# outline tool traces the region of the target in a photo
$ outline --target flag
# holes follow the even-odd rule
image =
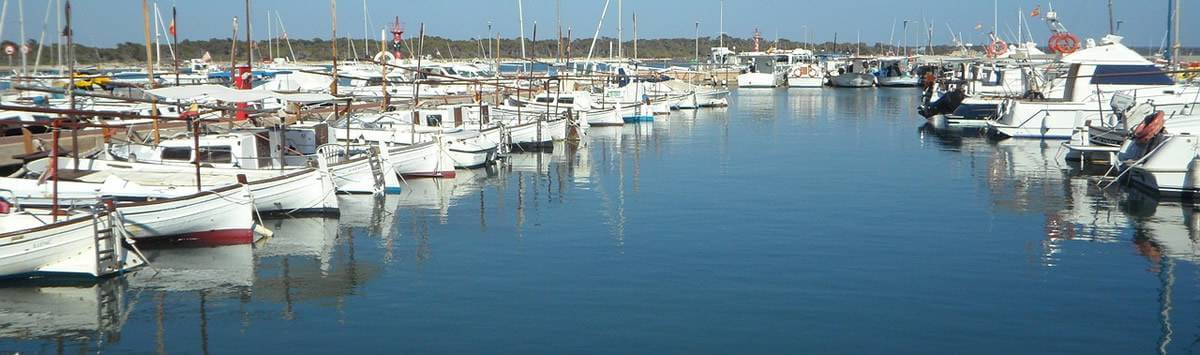
[[[174,20],[172,20],[169,25],[168,32],[169,30],[170,35],[174,37],[177,36],[176,29],[176,25]]]
[[[984,26],[980,23],[976,25],[975,28],[976,31],[980,31],[983,27]]]
[[[1034,8],[1030,14],[1031,17],[1039,17],[1040,15],[1040,5]]]

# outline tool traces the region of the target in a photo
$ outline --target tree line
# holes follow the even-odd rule
[[[521,40],[514,38],[478,38],[459,40],[427,35],[423,40],[416,38],[406,38],[398,48],[401,55],[407,58],[419,53],[429,58],[453,60],[493,60],[497,52],[502,59],[522,58]],[[718,46],[719,38],[702,37],[698,41],[694,38],[646,39],[636,42],[636,56],[643,59],[665,59],[680,62],[692,62],[698,56],[701,62],[706,61],[712,47]],[[293,59],[297,61],[329,61],[333,59],[333,46],[330,40],[321,38],[270,41],[255,41],[253,55],[256,62],[266,60],[271,57]],[[84,65],[106,64],[143,65],[146,58],[146,47],[145,43],[123,42],[111,47],[99,47],[75,44],[76,63]],[[237,40],[237,59],[230,57],[234,44],[231,38],[216,38],[204,40],[181,40],[175,50],[181,62],[209,54],[215,64],[246,61],[248,52],[244,40]],[[775,41],[761,40],[759,50],[807,48],[819,53],[839,53],[871,55],[899,54],[904,50],[885,43],[803,43],[787,39]],[[370,58],[384,46],[391,52],[393,43],[344,37],[338,39],[337,50],[339,60]],[[527,39],[525,43],[525,58],[556,58],[560,56],[558,41],[552,39]],[[587,57],[592,39],[564,40],[561,55],[577,61]],[[597,38],[592,54],[592,58],[606,58],[616,55],[617,47],[614,37]],[[754,49],[753,39],[724,36],[724,46],[736,51],[749,51]],[[43,66],[56,65],[56,50],[53,43],[42,48],[40,62]],[[622,46],[626,58],[635,56],[635,42],[627,39]],[[32,40],[26,44],[31,48],[25,61],[32,67],[38,43]],[[948,45],[933,45],[933,54],[950,53],[958,48]],[[162,64],[167,66],[171,60],[167,43],[161,45]],[[8,56],[14,65],[20,65],[19,48],[16,54]],[[928,46],[909,46],[911,52]],[[5,40],[0,45],[7,46],[16,44]]]

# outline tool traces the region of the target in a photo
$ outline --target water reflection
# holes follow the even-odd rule
[[[151,263],[152,267],[133,274],[129,278],[134,287],[155,290],[182,292],[205,290],[211,294],[234,295],[238,294],[245,288],[252,286],[254,282],[254,254],[252,244],[200,248],[144,250],[145,254]]]
[[[830,95],[824,95],[821,89],[789,89],[787,97],[787,101],[793,117],[800,118],[810,118],[825,117],[825,111],[827,107],[827,101],[834,98]]]
[[[1140,255],[1145,256],[1153,265],[1158,265],[1164,257],[1194,263],[1200,262],[1200,207],[1175,201],[1162,202],[1152,196],[1132,188],[1128,195],[1129,197],[1124,209],[1134,220],[1133,241]]]
[[[0,287],[0,339],[40,339],[58,342],[59,347],[65,341],[87,344],[100,344],[119,340],[122,327],[136,303],[126,296],[127,282],[118,278],[95,283],[74,284],[45,284],[29,283]]]
[[[1058,142],[1050,141],[1009,139],[996,141],[977,135],[955,131],[937,130],[925,125],[919,132],[921,140],[931,139],[939,149],[967,153],[989,151],[982,178],[992,205],[1002,211],[1043,214],[1045,238],[1042,242],[1042,260],[1048,267],[1058,263],[1057,256],[1069,242],[1080,241],[1111,243],[1131,240],[1139,255],[1145,256],[1155,270],[1159,270],[1165,259],[1197,263],[1200,257],[1200,207],[1175,201],[1162,201],[1137,189],[1126,188],[1090,171],[1079,171],[1062,161]]]
[[[737,89],[731,96],[734,108],[744,117],[754,119],[773,119],[777,116],[776,113],[777,108],[776,103],[777,97],[781,94],[786,94],[784,90],[764,89]]]
[[[1158,311],[1161,330],[1156,347],[1180,347],[1181,300],[1192,300],[1191,280],[1181,281],[1199,259],[1200,217],[1195,207],[1137,196],[1117,186],[1101,189],[1098,179],[1059,163],[1057,142],[988,139],[978,133],[920,128],[913,140],[910,122],[899,121],[907,109],[872,108],[912,101],[904,91],[820,90],[810,92],[784,91],[739,92],[736,107],[676,112],[669,119],[620,127],[592,127],[581,142],[560,143],[545,151],[514,152],[494,168],[460,171],[456,179],[417,179],[405,181],[400,194],[387,196],[339,196],[341,216],[268,219],[262,223],[275,234],[255,245],[151,251],[154,268],[99,284],[67,287],[26,285],[0,289],[0,337],[49,353],[59,341],[81,350],[222,352],[262,342],[264,333],[273,342],[301,344],[296,338],[323,334],[388,337],[378,329],[405,328],[413,338],[451,329],[464,332],[431,341],[454,341],[456,336],[479,337],[471,329],[521,341],[520,336],[501,332],[478,318],[532,317],[512,331],[540,336],[533,323],[560,326],[563,318],[578,318],[543,302],[548,297],[585,316],[643,304],[645,297],[678,303],[675,316],[732,299],[749,299],[733,311],[746,317],[814,298],[801,291],[816,283],[819,293],[848,291],[842,283],[881,284],[860,274],[896,265],[870,263],[874,229],[833,228],[803,220],[828,213],[863,213],[862,204],[824,200],[816,206],[781,203],[782,215],[758,208],[749,213],[729,203],[731,220],[755,215],[747,226],[724,221],[674,221],[667,218],[697,212],[660,199],[697,192],[663,189],[690,164],[705,174],[684,182],[733,190],[734,197],[713,192],[711,199],[753,203],[784,188],[816,189],[804,183],[771,185],[775,176],[731,176],[758,158],[803,165],[812,156],[847,152],[835,142],[857,133],[895,151],[878,155],[899,167],[924,166],[922,171],[897,174],[899,178],[933,180],[916,193],[882,191],[894,199],[933,198],[957,210],[936,213],[868,213],[901,243],[921,247],[936,240],[945,261],[984,260],[987,268],[943,269],[1038,290],[1046,299],[1068,298],[1097,288],[1075,280],[1093,277],[1068,266],[1097,267],[1084,262],[1104,261],[1101,277],[1120,277],[1122,300],[1143,297],[1135,306]],[[958,314],[995,318],[1038,307],[976,295]],[[934,275],[881,275],[935,290],[970,289]],[[841,322],[860,305],[853,295],[822,304]],[[842,175],[831,177],[809,164],[799,172],[780,169],[782,177],[844,178],[845,166],[828,166]],[[856,256],[858,271],[828,270],[802,262],[836,260]],[[1028,254],[1034,277],[992,263],[1015,254],[1019,263]],[[974,239],[947,243],[930,228],[970,230]],[[824,245],[795,231],[818,235],[864,230]],[[647,225],[697,237],[685,243],[668,244],[673,236]],[[1140,276],[1110,275],[1132,259]],[[649,267],[667,269],[650,277],[627,271]],[[995,330],[988,325],[955,324],[976,333]],[[1004,247],[993,250],[962,248],[981,241]],[[871,286],[862,293],[913,291]],[[708,235],[701,230],[720,222],[728,227]],[[680,290],[712,290],[677,299]],[[513,309],[514,314],[484,314],[493,308]],[[356,353],[369,345],[336,344]],[[615,307],[586,309],[578,304],[609,304]],[[1139,282],[1159,291],[1151,300]],[[846,191],[845,187],[826,184],[819,189]],[[627,314],[619,313],[609,324],[621,324]],[[698,339],[685,331],[673,339]],[[1145,329],[1130,338],[1149,339]],[[997,224],[978,229],[978,220]],[[536,268],[557,269],[555,273],[538,273]],[[667,312],[663,322],[680,321]],[[816,200],[830,195],[798,195]],[[808,267],[822,272],[804,277]],[[747,274],[774,275],[756,280]],[[754,323],[779,321],[769,316]]]

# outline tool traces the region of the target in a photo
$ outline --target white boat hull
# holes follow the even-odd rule
[[[823,87],[825,80],[823,77],[788,77],[788,87],[793,88],[819,88]]]
[[[101,277],[124,272],[128,269],[143,264],[142,260],[129,251],[119,246],[115,246],[115,255],[121,267],[115,269],[100,266],[97,260],[97,238],[96,231],[109,228],[108,216],[104,214],[94,217],[90,214],[71,217],[60,217],[60,222],[47,224],[51,217],[47,215],[38,216],[22,213],[0,215],[0,278],[9,278],[50,274],[60,274],[89,277]]]
[[[444,149],[438,141],[410,145],[394,146],[389,148],[386,161],[392,168],[395,173],[405,177],[436,177],[453,178],[455,174],[453,159],[450,155],[448,150]]]
[[[774,73],[745,73],[737,76],[738,88],[775,88],[781,86],[782,82],[782,76]]]
[[[280,170],[201,168],[201,184],[205,191],[238,183],[236,175],[245,175],[258,212],[263,213],[337,213],[336,188],[330,174],[316,169],[292,169]],[[195,167],[180,165],[139,163],[93,159],[79,159],[79,170],[99,172],[79,177],[80,181],[101,182],[111,175],[146,186],[161,187],[173,187],[182,191],[195,187]],[[60,158],[58,167],[64,171],[72,169],[74,165],[72,158]],[[47,158],[26,165],[27,168],[40,168],[43,173],[49,164]]]
[[[878,78],[878,86],[885,87],[915,87],[919,84],[919,79],[915,76],[899,76],[897,77],[882,77]]]

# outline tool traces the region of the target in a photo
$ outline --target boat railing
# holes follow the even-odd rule
[[[316,149],[317,153],[309,157],[318,159],[328,165],[336,164],[348,160],[353,156],[369,152],[374,146],[370,145],[356,144],[350,145],[349,148],[344,144],[329,144],[321,145]]]

